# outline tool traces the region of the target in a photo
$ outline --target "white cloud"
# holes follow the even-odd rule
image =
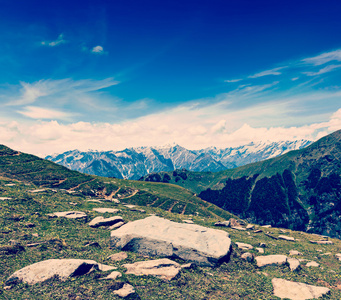
[[[274,75],[281,75],[282,73],[278,71],[288,67],[285,66],[283,67],[278,67],[273,69],[260,72],[253,75],[249,76],[249,78],[256,78],[265,76]]]
[[[308,76],[315,76],[330,72],[336,69],[341,67],[341,65],[329,65],[325,67],[316,72],[303,72],[303,74],[306,74]]]
[[[51,119],[64,120],[72,116],[71,115],[71,114],[56,110],[33,106],[28,106],[23,108],[25,109],[17,112],[27,117],[34,119]]]
[[[224,80],[224,82],[229,83],[233,83],[241,81],[243,79],[233,79],[231,80]]]
[[[102,46],[98,45],[98,46],[93,47],[91,51],[91,52],[99,54],[102,54],[104,50]]]
[[[46,42],[48,41],[43,41],[42,40],[41,45],[53,47],[58,46],[58,45],[66,43],[66,39],[65,41],[64,38],[63,34],[60,34],[56,40],[54,41]]]
[[[333,61],[341,61],[341,49],[339,49],[334,51],[323,53],[317,56],[303,59],[302,61],[307,63],[315,65],[315,66],[320,65]]]

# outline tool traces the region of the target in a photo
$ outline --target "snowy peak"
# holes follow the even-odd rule
[[[303,140],[297,140],[295,141],[267,142],[253,143],[246,145],[221,149],[215,147],[211,147],[199,150],[189,150],[181,146],[176,144],[154,147],[147,147],[129,148],[119,151],[90,151],[82,152],[78,150],[67,151],[61,154],[55,154],[45,158],[71,169],[90,174],[101,176],[134,179],[138,179],[150,173],[154,173],[164,171],[172,171],[178,169],[186,169],[192,171],[202,172],[206,171],[216,172],[263,160],[281,155],[289,151],[301,149],[311,144],[311,141]]]

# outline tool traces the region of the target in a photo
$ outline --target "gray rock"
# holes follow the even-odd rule
[[[248,252],[244,253],[241,255],[241,258],[249,262],[251,262],[255,259],[254,258],[253,254],[252,254]]]
[[[331,241],[326,240],[322,240],[316,241],[310,240],[311,243],[316,244],[330,245],[334,243]]]
[[[217,222],[213,225],[215,226],[228,227],[230,226],[230,222],[228,221],[223,221],[219,222]]]
[[[113,225],[119,222],[124,222],[123,218],[120,216],[116,216],[108,218],[105,218],[101,216],[94,218],[88,225],[95,228],[102,226],[108,226]]]
[[[257,263],[257,266],[260,267],[276,264],[277,265],[282,265],[286,263],[287,261],[287,256],[283,255],[268,255],[266,256],[258,256],[255,258]]]
[[[289,281],[283,279],[277,278],[273,278],[272,283],[274,291],[274,295],[282,299],[287,298],[293,300],[300,300],[313,299],[318,298],[330,292],[329,288],[315,286],[302,283]]]
[[[292,258],[287,258],[287,261],[289,265],[291,271],[295,271],[299,269],[300,269],[300,261],[298,259]]]
[[[65,281],[69,277],[82,275],[87,273],[93,268],[98,269],[98,263],[92,260],[72,259],[50,259],[48,260],[42,261],[25,267],[13,273],[7,280],[7,284],[13,284],[22,281],[29,284],[34,284],[48,280],[54,276],[58,276],[60,280]]]
[[[283,235],[279,235],[278,238],[284,240],[291,241],[295,241],[295,238],[293,237]]]
[[[99,270],[104,272],[114,270],[118,269],[117,268],[113,266],[102,264],[98,263],[98,268]]]
[[[94,211],[101,213],[116,213],[120,210],[117,209],[109,208],[93,208],[93,212]]]
[[[128,251],[134,251],[144,255],[154,256],[155,255],[166,257],[178,257],[188,261],[195,262],[200,265],[213,266],[230,253],[231,241],[227,232],[220,230],[208,228],[194,224],[185,224],[173,222],[156,216],[151,216],[144,219],[128,223],[116,230],[111,232],[111,246]]]
[[[167,258],[153,260],[145,261],[141,261],[131,264],[124,264],[123,266],[127,269],[126,274],[133,274],[138,276],[145,275],[150,275],[166,280],[171,280],[177,276],[181,269],[181,265]]]
[[[190,224],[194,224],[193,220],[183,220],[184,223]]]
[[[302,253],[296,250],[290,250],[289,253],[291,255],[304,255]]]
[[[273,226],[269,225],[264,225],[260,227],[267,228],[271,228]]]
[[[76,211],[67,211],[63,212],[56,212],[49,214],[48,215],[48,216],[53,218],[56,217],[63,217],[71,219],[82,219],[87,218],[87,216],[84,212]]]
[[[313,261],[309,262],[305,265],[308,267],[319,267],[320,266],[317,262]]]
[[[261,242],[260,244],[259,242],[259,247],[266,248],[266,244]]]
[[[5,197],[0,197],[0,200],[4,200],[2,201],[7,200],[11,200],[13,198]]]
[[[243,231],[246,231],[246,228],[239,226],[231,226],[232,229]]]
[[[250,224],[249,223],[246,227],[246,229],[251,230],[253,230],[255,226],[256,225]]]
[[[341,253],[337,253],[336,255],[335,253],[335,257],[340,261],[341,261]]]
[[[262,248],[257,247],[256,249],[259,253],[263,254],[264,253],[264,249]]]
[[[121,221],[117,223],[109,227],[108,226],[108,230],[114,230],[119,228],[125,224],[125,222],[123,221]]]
[[[106,277],[102,279],[108,279],[115,280],[120,277],[122,277],[122,274],[121,273],[117,271],[114,271],[112,272]]]
[[[134,287],[129,284],[125,283],[122,288],[113,292],[115,294],[122,298],[125,298],[133,294],[135,294],[135,290]]]
[[[246,250],[252,250],[253,248],[253,246],[249,244],[238,242],[236,242],[236,244],[239,249]]]
[[[120,253],[116,253],[111,255],[106,259],[109,259],[113,261],[121,261],[127,259],[128,256],[126,252],[118,252]]]

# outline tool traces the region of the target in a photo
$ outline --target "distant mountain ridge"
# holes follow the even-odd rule
[[[296,150],[301,149],[313,143],[307,140],[298,140],[296,141],[268,142],[252,143],[243,146],[221,149],[213,147],[199,150],[189,150],[178,145],[170,145],[159,147],[146,147],[130,148],[120,151],[90,151],[82,152],[78,150],[67,151],[61,154],[50,155],[45,158],[49,160],[73,170],[79,171],[83,173],[101,176],[132,179],[136,180],[148,174],[152,173],[172,171],[178,169],[184,169],[196,172],[216,172],[241,166],[250,163],[278,156],[292,150]]]

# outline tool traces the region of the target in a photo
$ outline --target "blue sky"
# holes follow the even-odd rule
[[[160,145],[175,142],[191,149],[213,146],[227,147],[255,141],[304,138],[315,139],[341,128],[341,17],[341,5],[339,1],[272,1],[217,1],[72,1],[0,1],[0,106],[0,142],[20,150],[42,155],[78,148],[82,150],[90,149],[107,150],[138,146]]]

